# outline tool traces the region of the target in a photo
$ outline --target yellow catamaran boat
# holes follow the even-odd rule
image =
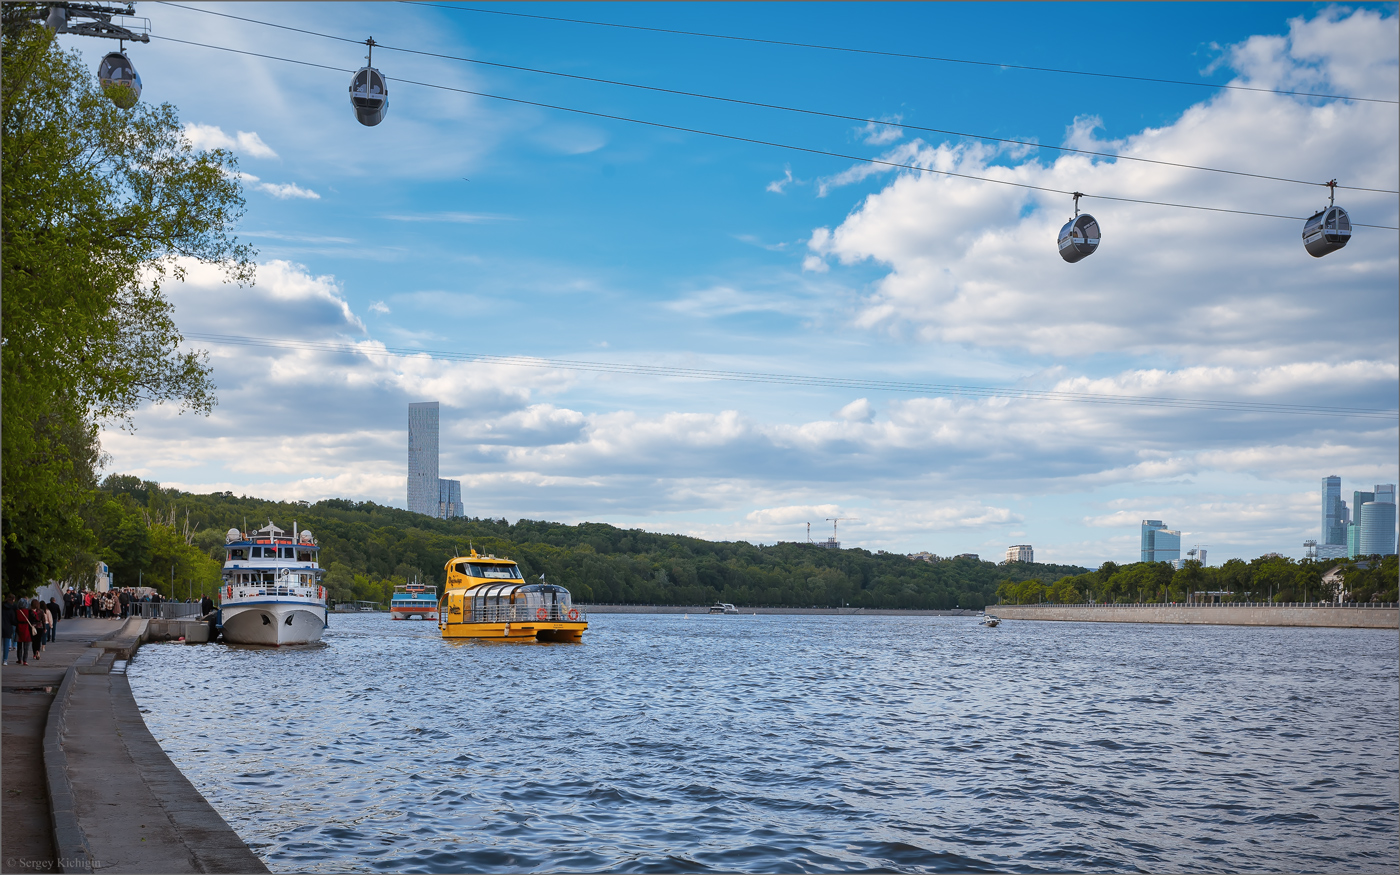
[[[455,557],[445,565],[447,577],[438,613],[440,631],[444,638],[533,639],[552,641],[578,641],[587,627],[586,615],[572,604],[570,593],[564,587],[545,583],[542,575],[539,583],[526,584],[516,562],[491,555],[480,556],[473,550],[469,556]]]

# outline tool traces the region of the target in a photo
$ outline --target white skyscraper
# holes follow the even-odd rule
[[[439,403],[434,401],[410,403],[408,413],[408,459],[407,504],[408,510],[436,517],[440,510],[439,457]]]

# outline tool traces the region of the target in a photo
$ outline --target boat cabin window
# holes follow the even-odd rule
[[[228,550],[228,561],[246,560],[246,550],[242,548]]]
[[[280,558],[291,560],[294,558],[294,548],[290,547],[279,548]]]
[[[308,550],[297,550],[296,561],[303,562],[312,562],[312,552]]]
[[[472,577],[491,579],[523,579],[517,566],[511,565],[497,565],[477,563],[468,563],[468,569],[464,572]]]

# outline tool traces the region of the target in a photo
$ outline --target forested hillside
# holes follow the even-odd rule
[[[517,560],[528,578],[544,572],[548,580],[568,587],[580,602],[652,604],[705,604],[720,600],[740,605],[851,606],[903,608],[978,608],[995,603],[997,587],[1006,581],[1043,580],[1085,573],[1087,568],[1041,564],[1000,565],[963,558],[930,562],[858,549],[828,550],[805,544],[758,546],[744,542],[716,542],[594,523],[570,525],[540,521],[473,519],[445,521],[367,502],[327,500],[312,504],[269,501],[229,494],[192,495],[127,476],[111,476],[104,481],[87,516],[98,541],[96,556],[109,564],[118,585],[153,584],[179,597],[216,588],[225,533],[230,527],[257,528],[271,519],[284,528],[310,528],[322,547],[321,561],[334,599],[386,601],[393,584],[414,578],[440,585],[445,562],[471,548]]]

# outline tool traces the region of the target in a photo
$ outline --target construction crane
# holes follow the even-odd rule
[[[837,528],[840,521],[851,521],[859,518],[826,518],[826,521],[833,522],[833,536],[823,543],[822,546],[829,549],[840,549],[840,543],[837,537]]]
[[[1305,559],[1312,560],[1316,560],[1316,553],[1317,541],[1314,539],[1308,539],[1303,542],[1303,546],[1305,547]]]

